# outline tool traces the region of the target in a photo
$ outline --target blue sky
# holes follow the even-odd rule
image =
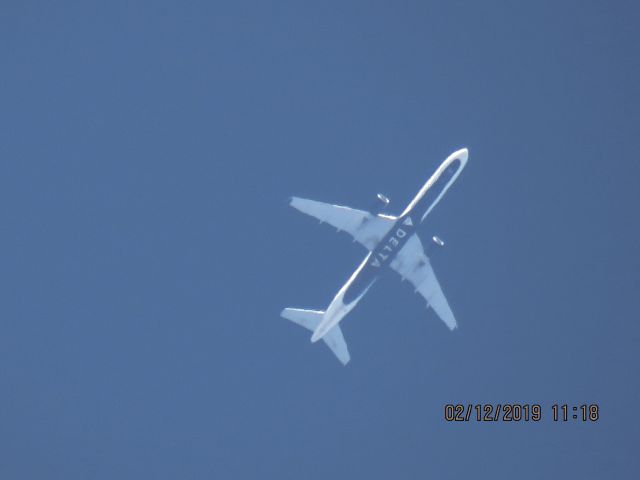
[[[640,272],[636,151],[639,125],[638,8],[631,2],[362,2],[78,2],[6,2],[0,8],[2,70],[0,96],[0,215],[2,258],[0,317],[0,473],[1,478],[128,479],[141,478],[369,478],[636,478],[639,386],[637,291]],[[379,191],[391,197],[391,211],[400,212],[444,157],[464,145],[471,151],[468,166],[424,226],[425,234],[439,234],[448,246],[432,261],[461,327],[452,334],[408,287],[390,275],[380,280],[342,325],[353,361],[344,369],[321,344],[310,345],[308,332],[278,317],[283,306],[323,309],[365,254],[359,245],[287,207],[291,194],[366,209]],[[445,423],[445,403],[542,403],[545,417],[540,423]],[[599,403],[602,418],[594,424],[552,422],[552,404]]]

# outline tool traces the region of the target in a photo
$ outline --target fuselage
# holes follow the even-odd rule
[[[340,289],[325,312],[323,319],[316,328],[311,339],[312,342],[318,341],[344,318],[358,303],[377,279],[383,269],[387,268],[405,244],[415,233],[416,226],[424,220],[454,182],[466,164],[469,151],[465,148],[457,151],[450,155],[438,168],[408,205],[386,234],[352,274],[349,279]]]

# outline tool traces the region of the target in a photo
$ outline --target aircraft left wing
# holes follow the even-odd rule
[[[426,300],[428,304],[451,330],[457,328],[457,324],[455,318],[447,301],[431,266],[429,258],[425,255],[423,246],[418,236],[415,233],[407,242],[404,247],[400,250],[390,265],[395,270],[400,274],[402,278],[410,281],[413,285],[417,293],[419,292]]]
[[[292,197],[290,203],[291,206],[304,213],[314,217],[323,222],[328,223],[340,231],[347,231],[356,241],[372,251],[393,225],[396,219],[395,217],[384,215],[374,215],[368,212],[343,206],[334,205],[296,197]]]

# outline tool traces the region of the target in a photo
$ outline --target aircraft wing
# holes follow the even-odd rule
[[[356,241],[372,251],[393,225],[396,219],[395,217],[384,215],[374,215],[368,212],[343,206],[334,205],[296,197],[292,197],[289,205],[306,214],[314,217],[333,226],[339,231],[347,231]]]
[[[457,328],[457,324],[455,318],[447,301],[431,266],[429,258],[425,255],[423,246],[418,236],[415,233],[407,242],[404,247],[400,250],[390,265],[395,270],[400,274],[402,278],[410,281],[418,292],[425,298],[428,304],[451,330]]]

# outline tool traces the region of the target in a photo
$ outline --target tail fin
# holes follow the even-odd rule
[[[281,313],[282,317],[306,328],[311,331],[314,331],[323,318],[325,311],[319,311],[290,308],[285,308]],[[350,360],[348,349],[339,325],[336,325],[326,334],[322,338],[343,365],[346,365]]]

